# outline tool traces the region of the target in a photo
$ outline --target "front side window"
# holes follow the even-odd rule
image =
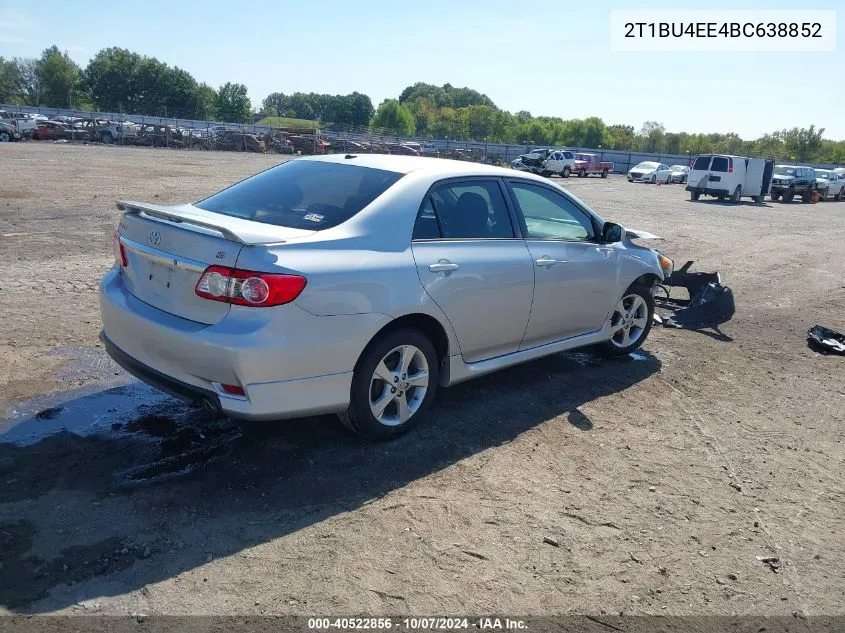
[[[495,179],[490,181],[461,181],[444,183],[434,188],[430,196],[443,239],[482,239],[511,238],[515,236],[507,206],[499,184]]]
[[[199,208],[214,212],[267,224],[307,230],[323,230],[337,226],[348,220],[380,196],[402,177],[401,173],[351,165],[304,160],[294,160],[257,174],[195,204]]]
[[[586,241],[594,238],[594,232],[591,220],[573,201],[561,194],[539,185],[523,182],[511,181],[514,196],[525,220],[527,239],[555,239],[571,241]]]

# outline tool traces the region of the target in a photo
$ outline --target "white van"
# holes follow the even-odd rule
[[[742,197],[749,197],[758,203],[762,203],[765,195],[769,192],[774,168],[774,161],[764,159],[725,155],[702,154],[696,157],[688,176],[686,190],[690,192],[690,199],[696,201],[702,194],[724,199],[729,198],[733,203],[738,203]]]

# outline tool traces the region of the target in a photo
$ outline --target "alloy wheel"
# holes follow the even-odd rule
[[[384,426],[396,426],[404,423],[414,415],[422,404],[429,385],[429,367],[424,353],[414,345],[401,345],[388,352],[377,365],[370,382],[370,408],[373,415]]]
[[[649,313],[646,301],[639,294],[629,294],[622,298],[616,306],[610,320],[611,341],[616,347],[625,348],[637,342],[642,336],[647,326]]]

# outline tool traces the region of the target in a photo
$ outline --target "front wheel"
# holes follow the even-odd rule
[[[632,285],[625,293],[613,310],[607,324],[610,336],[609,340],[600,345],[600,350],[607,355],[616,356],[626,355],[640,347],[646,339],[651,329],[654,311],[654,299],[650,288],[638,285]]]
[[[561,172],[561,176],[564,178],[569,178],[571,173],[571,169],[569,166],[565,166]]]
[[[836,194],[834,195],[834,199],[835,201],[839,201],[842,199],[843,191],[845,191],[845,189],[840,189],[840,191]]]
[[[584,178],[588,175],[587,174],[586,170],[583,170],[583,169],[579,171],[578,176],[580,178]]]
[[[698,201],[700,197],[700,193],[697,191],[691,191],[690,194],[690,199],[693,201]]]
[[[651,185],[652,184],[656,184],[656,175],[653,175],[650,180]]]
[[[771,200],[774,201],[778,201],[780,197],[781,194],[778,192],[771,192],[770,195]]]
[[[350,403],[348,410],[340,414],[341,421],[352,430],[371,440],[379,440],[394,437],[407,431],[416,424],[424,411],[433,401],[439,378],[438,358],[433,344],[423,333],[415,329],[401,329],[387,334],[375,340],[364,352],[353,375]]]

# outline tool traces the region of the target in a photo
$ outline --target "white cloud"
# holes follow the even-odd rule
[[[30,41],[27,36],[37,33],[41,30],[39,26],[34,20],[29,17],[27,13],[20,9],[8,8],[0,8],[0,43],[25,43]]]

